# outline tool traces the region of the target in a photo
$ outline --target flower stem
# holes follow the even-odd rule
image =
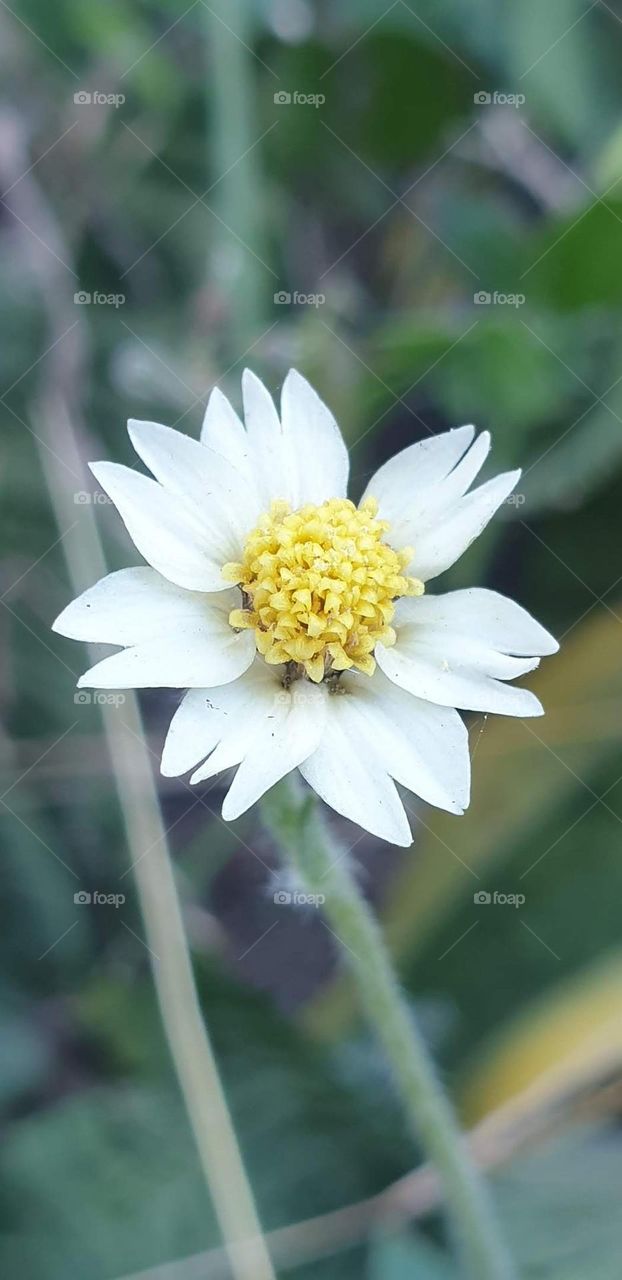
[[[232,1280],[275,1280],[275,1273],[262,1229],[208,1032],[202,1017],[172,864],[136,696],[129,692],[118,708],[105,703],[101,706],[104,728],[142,914],[163,1026],[177,1075],[207,1189],[220,1227]],[[57,338],[58,355],[47,362],[47,378],[31,414],[59,530],[65,530],[61,543],[75,594],[105,574],[107,565],[91,507],[85,505],[79,527],[66,528],[73,498],[73,478],[81,474],[81,457],[71,408],[73,385],[59,359],[62,349]],[[51,319],[50,332],[66,333],[72,305],[62,281],[52,274],[40,282]],[[24,203],[28,224],[41,230],[40,243],[59,243],[53,223],[36,220],[41,203],[35,198],[32,207]],[[14,171],[23,177],[26,159],[21,157]]]
[[[290,779],[264,798],[264,815],[278,843],[289,858],[306,892],[325,895],[323,910],[353,972],[367,1017],[384,1047],[413,1133],[419,1138],[438,1171],[444,1187],[447,1206],[466,1272],[474,1280],[515,1280],[516,1272],[498,1231],[486,1187],[471,1159],[449,1102],[439,1082],[425,1044],[401,994],[379,926],[348,867],[345,855],[336,848],[318,808],[316,797]]]
[[[200,1164],[221,1231],[233,1280],[275,1280],[275,1274],[225,1095],[207,1026],[202,1017],[174,872],[136,697],[128,692],[120,707],[101,706],[104,728],[128,842],[162,1022],[197,1149]],[[83,590],[84,582],[101,576],[105,564],[95,525],[87,523],[73,542],[64,544],[75,591]],[[60,500],[53,461],[48,474],[61,529],[66,518],[66,504]],[[74,460],[69,419],[57,413],[54,420],[59,432],[66,432],[67,454]],[[79,561],[91,553],[94,571],[85,576]],[[42,450],[42,461],[47,468],[50,459]],[[45,431],[43,414],[39,430]]]
[[[170,856],[165,841],[159,840],[135,861],[134,868],[162,1018],[203,1167],[225,1243],[232,1275],[237,1280],[275,1280],[275,1274],[260,1223],[251,1187],[247,1177],[209,1035],[201,1013],[186,934]]]

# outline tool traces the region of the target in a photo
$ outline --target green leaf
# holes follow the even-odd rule
[[[509,6],[505,11],[506,61],[505,71],[512,89],[524,92],[532,127],[557,133],[574,147],[579,142],[586,148],[597,140],[607,119],[616,117],[620,106],[619,77],[615,68],[620,39],[617,22],[597,7],[593,12],[579,0],[560,0],[544,6],[537,0],[522,0],[521,4]]]
[[[136,979],[131,986],[110,980],[94,983],[73,1006],[82,1040],[98,1050],[109,1085],[92,1088],[13,1124],[0,1157],[0,1217],[14,1220],[14,1238],[0,1238],[0,1272],[9,1274],[21,1249],[27,1280],[106,1280],[218,1245],[218,1234],[168,1056],[150,984]],[[234,1119],[264,1224],[268,1229],[354,1203],[383,1188],[407,1169],[407,1142],[377,1096],[344,1085],[329,1058],[275,1013],[263,997],[240,989],[216,970],[200,974],[200,990]],[[355,1280],[362,1266],[356,1249],[335,1268],[315,1261],[313,1275]]]
[[[552,307],[568,310],[589,306],[622,305],[622,262],[619,251],[622,216],[622,202],[613,191],[603,202],[594,202],[589,192],[585,190],[575,210],[565,216],[549,220],[543,230],[539,230],[525,243],[522,282],[524,292],[533,300],[539,299]]]
[[[556,1140],[513,1162],[509,1169],[495,1180],[497,1204],[503,1219],[510,1244],[521,1263],[521,1273],[525,1280],[603,1280],[619,1280],[622,1251],[622,1225],[619,1210],[619,1188],[622,1175],[622,1154],[615,1130],[585,1128],[573,1130]]]

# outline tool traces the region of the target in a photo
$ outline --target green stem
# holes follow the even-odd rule
[[[226,358],[234,361],[265,325],[265,297],[279,285],[265,260],[262,185],[259,163],[261,127],[256,95],[252,47],[255,36],[253,28],[253,7],[249,0],[212,0],[205,12],[207,31],[207,69],[211,182],[213,189],[207,196],[206,203],[213,212],[210,228],[210,280],[219,287],[226,306]]]
[[[290,779],[264,798],[264,814],[283,852],[288,856],[306,893],[324,895],[323,910],[355,977],[367,1018],[385,1048],[410,1125],[437,1169],[443,1183],[447,1207],[462,1255],[466,1274],[474,1280],[514,1280],[516,1272],[498,1232],[485,1184],[474,1166],[450,1104],[438,1080],[430,1056],[398,986],[381,931],[349,869],[345,855],[336,849],[312,793],[305,793]]]

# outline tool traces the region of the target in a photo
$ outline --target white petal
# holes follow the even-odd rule
[[[425,582],[446,570],[460,557],[483,530],[499,507],[514,488],[521,474],[520,469],[496,477],[467,494],[448,508],[437,511],[426,528],[419,527],[415,514],[408,522],[409,528],[403,530],[403,545],[414,545],[415,551],[411,568],[421,580]]]
[[[216,606],[230,610],[239,606],[239,593],[235,590],[219,593],[217,598],[177,587],[149,567],[132,567],[109,574],[66,607],[52,626],[55,631],[78,640],[108,644],[132,645],[141,641],[174,634],[175,629],[203,624],[208,611]]]
[[[468,610],[463,631],[457,616],[455,625],[436,626],[436,620],[430,616],[430,607],[425,597],[418,600],[399,601],[394,621],[398,641],[390,649],[378,644],[375,653],[379,666],[392,681],[412,694],[444,706],[522,716],[542,715],[542,708],[537,698],[527,690],[508,686],[502,682],[526,673],[538,666],[538,657],[511,657],[497,648],[493,639],[469,629],[471,615]],[[438,597],[438,607],[441,614],[443,597]],[[456,606],[449,604],[450,613]]]
[[[373,475],[362,498],[372,496],[378,500],[384,517],[393,524],[416,510],[432,488],[440,483],[450,473],[473,440],[475,433],[475,427],[468,425],[427,438],[408,447],[392,457]]]
[[[471,588],[454,591],[437,596],[427,594],[414,601],[404,601],[398,612],[400,616],[422,623],[426,623],[439,630],[450,632],[477,640],[506,654],[523,655],[550,655],[558,651],[559,645],[552,635],[516,602],[494,591],[483,588]]]
[[[279,780],[303,762],[318,746],[324,729],[328,696],[323,687],[306,682],[297,682],[288,690],[282,690],[271,710],[256,726],[256,731],[237,772],[223,804],[222,815],[227,820],[233,820],[244,812]]]
[[[429,524],[435,513],[441,510],[446,510],[455,502],[464,495],[473,481],[479,473],[490,451],[491,437],[489,431],[484,431],[477,437],[459,462],[440,483],[430,486],[417,505],[418,519],[426,515],[426,523]]]
[[[207,688],[230,682],[247,670],[255,656],[254,634],[249,631],[236,632],[229,626],[228,619],[232,593],[228,592],[212,601],[204,599],[202,619],[182,621],[180,625],[173,623],[162,634],[142,639],[131,647],[104,659],[80,678],[79,687],[121,688],[167,687],[178,688]]]
[[[346,496],[349,466],[347,449],[333,415],[308,382],[295,369],[290,369],[283,384],[281,400],[281,415],[283,431],[289,443],[296,486],[294,501],[296,507],[308,503],[319,504],[332,497]]]
[[[188,589],[209,592],[223,590],[221,568],[226,561],[225,548],[217,538],[211,543],[206,531],[201,529],[189,508],[178,498],[149,478],[121,465],[109,462],[91,464],[91,469],[102,488],[108,493],[120,514],[137,549],[154,568],[171,582]]]
[[[420,656],[405,653],[398,645],[389,650],[383,650],[380,645],[375,653],[379,664],[386,675],[403,689],[440,705],[457,707],[464,709],[519,716],[536,716],[544,713],[538,698],[527,690],[506,685],[467,667],[449,670],[432,662],[427,654]]]
[[[268,665],[257,657],[242,679],[217,690],[211,689],[206,691],[215,711],[227,717],[224,732],[219,735],[218,743],[207,761],[192,775],[190,782],[194,784],[214,776],[223,770],[239,764],[252,743],[256,720],[250,709],[258,709],[259,717],[268,713],[282,691],[279,669]]]
[[[490,448],[490,433],[484,432],[474,442],[474,427],[468,426],[427,439],[404,450],[383,466],[370,481],[364,496],[371,495],[378,499],[381,517],[391,522],[388,540],[394,547],[414,546],[414,555],[409,569],[424,582],[449,568],[481,532],[499,506],[513,489],[521,471],[501,475],[468,494],[467,489],[481,469]]]
[[[462,813],[469,803],[470,779],[470,764],[468,735],[465,725],[456,711],[412,696],[399,689],[378,670],[371,679],[345,674],[342,678],[342,687],[349,692],[349,704],[352,717],[356,722],[361,739],[382,758],[384,767],[394,779],[429,803],[457,814]]]
[[[227,731],[230,719],[228,712],[216,706],[213,700],[213,690],[193,689],[186,694],[172,720],[164,746],[160,770],[164,776],[173,777],[182,775],[194,767],[211,752]]]
[[[223,561],[238,558],[245,537],[262,513],[257,491],[250,486],[247,480],[227,459],[180,432],[157,423],[129,420],[128,431],[136,452],[166,490],[181,500],[186,507],[190,506],[199,528],[206,531],[211,544],[219,545],[224,555]]]
[[[318,504],[331,497],[342,497],[346,494],[349,456],[333,415],[305,379],[291,369],[283,383],[280,418],[270,395],[259,379],[247,369],[242,380],[246,429],[252,456],[252,469],[266,506],[274,499],[285,499],[295,508],[310,502]]]
[[[295,504],[295,484],[288,441],[283,432],[279,416],[269,393],[263,384],[250,370],[246,369],[243,374],[242,382],[245,422],[249,440],[253,454],[253,464],[258,486],[267,507],[272,499],[282,499]]]
[[[254,485],[251,450],[244,426],[231,404],[219,388],[215,387],[210,394],[201,431],[201,442],[210,449],[224,458]]]
[[[412,836],[401,800],[380,755],[367,741],[362,741],[357,717],[352,711],[350,704],[355,699],[335,695],[328,698],[328,713],[325,731],[318,749],[299,767],[303,776],[324,801],[341,814],[386,842],[406,847],[412,843]]]
[[[315,750],[322,736],[328,697],[326,688],[299,681],[287,690],[283,688],[280,673],[258,660],[242,679],[227,688],[203,691],[209,702],[205,710],[206,719],[211,718],[218,744],[205,764],[192,775],[191,782],[196,783],[236,764],[240,766],[223,805],[223,815],[228,821],[241,815],[265,792]],[[190,707],[187,721],[192,717],[194,740],[198,742],[199,700]]]

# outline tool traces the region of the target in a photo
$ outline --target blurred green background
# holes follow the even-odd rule
[[[159,1021],[126,840],[96,698],[74,696],[87,656],[48,628],[75,588],[97,577],[95,524],[110,568],[137,562],[121,524],[93,483],[85,461],[102,457],[133,463],[124,423],[129,416],[166,422],[196,435],[208,393],[216,382],[239,404],[239,375],[248,363],[276,392],[290,363],[309,377],[336,414],[351,448],[354,497],[381,460],[427,434],[469,421],[493,431],[493,468],[524,467],[517,498],[439,586],[486,584],[515,596],[563,641],[561,653],[530,681],[549,712],[544,719],[517,723],[472,716],[473,805],[462,819],[411,804],[415,846],[397,852],[335,818],[388,931],[401,978],[485,1165],[524,1277],[545,1280],[617,1280],[620,1274],[621,1072],[622,569],[619,565],[622,437],[622,7],[615,0],[419,1],[186,0],[24,0],[0,7],[1,418],[2,841],[0,1270],[30,1280],[189,1280],[226,1274],[219,1241]],[[203,1003],[265,1226],[270,1231],[379,1196],[364,1212],[274,1238],[280,1274],[300,1280],[423,1280],[453,1276],[435,1206],[425,1216],[415,1191],[382,1194],[413,1167],[413,1155],[381,1056],[358,1020],[356,999],[316,911],[300,914],[273,901],[279,862],[254,810],[229,828],[220,820],[221,780],[200,790],[157,778],[163,815],[178,874]],[[178,695],[162,691],[140,698],[154,769]],[[125,895],[116,907],[73,900],[95,892]],[[476,900],[493,892],[525,895],[522,906]]]

